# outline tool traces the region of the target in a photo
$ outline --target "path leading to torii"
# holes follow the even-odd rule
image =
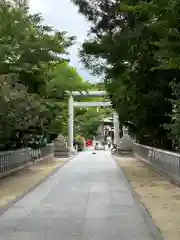
[[[86,151],[79,154],[63,167],[59,169],[56,173],[41,184],[35,190],[28,194],[0,217],[0,240],[96,240],[151,240],[155,239],[148,228],[142,216],[125,179],[124,176],[108,151],[97,151],[97,155],[92,155],[92,151]]]

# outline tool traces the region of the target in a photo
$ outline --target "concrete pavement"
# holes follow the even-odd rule
[[[154,240],[143,218],[129,189],[122,173],[112,158],[109,152],[101,151],[97,151],[97,155],[93,155],[90,151],[79,153],[76,157],[50,177],[33,191],[28,194],[0,217],[0,240],[93,240]]]

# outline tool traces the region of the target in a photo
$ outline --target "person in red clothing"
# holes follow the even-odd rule
[[[92,146],[92,141],[93,143],[92,139],[88,139],[86,142],[86,146]]]

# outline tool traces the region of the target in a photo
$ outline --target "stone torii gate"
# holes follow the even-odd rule
[[[68,143],[69,151],[72,152],[73,150],[74,131],[74,107],[86,108],[93,107],[109,107],[112,105],[111,102],[108,101],[104,102],[76,102],[74,101],[74,97],[78,96],[87,97],[101,97],[106,95],[106,91],[91,91],[87,92],[83,91],[84,92],[73,91],[75,92],[71,92],[69,97],[68,104]],[[116,145],[119,141],[119,120],[118,116],[116,112],[115,111],[113,115],[114,133],[114,142]]]

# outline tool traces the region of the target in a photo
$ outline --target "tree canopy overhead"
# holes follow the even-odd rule
[[[179,93],[175,92],[179,85],[179,31],[180,5],[178,0],[173,1],[165,0],[146,0],[142,1],[118,0],[72,0],[72,2],[78,6],[80,13],[84,15],[91,23],[87,38],[84,42],[80,53],[83,63],[95,74],[103,74],[106,87],[114,107],[117,111],[122,124],[128,121],[131,122],[131,130],[136,137],[137,141],[158,147],[170,149],[174,148],[174,142],[178,146],[180,129],[178,113],[179,115]]]

